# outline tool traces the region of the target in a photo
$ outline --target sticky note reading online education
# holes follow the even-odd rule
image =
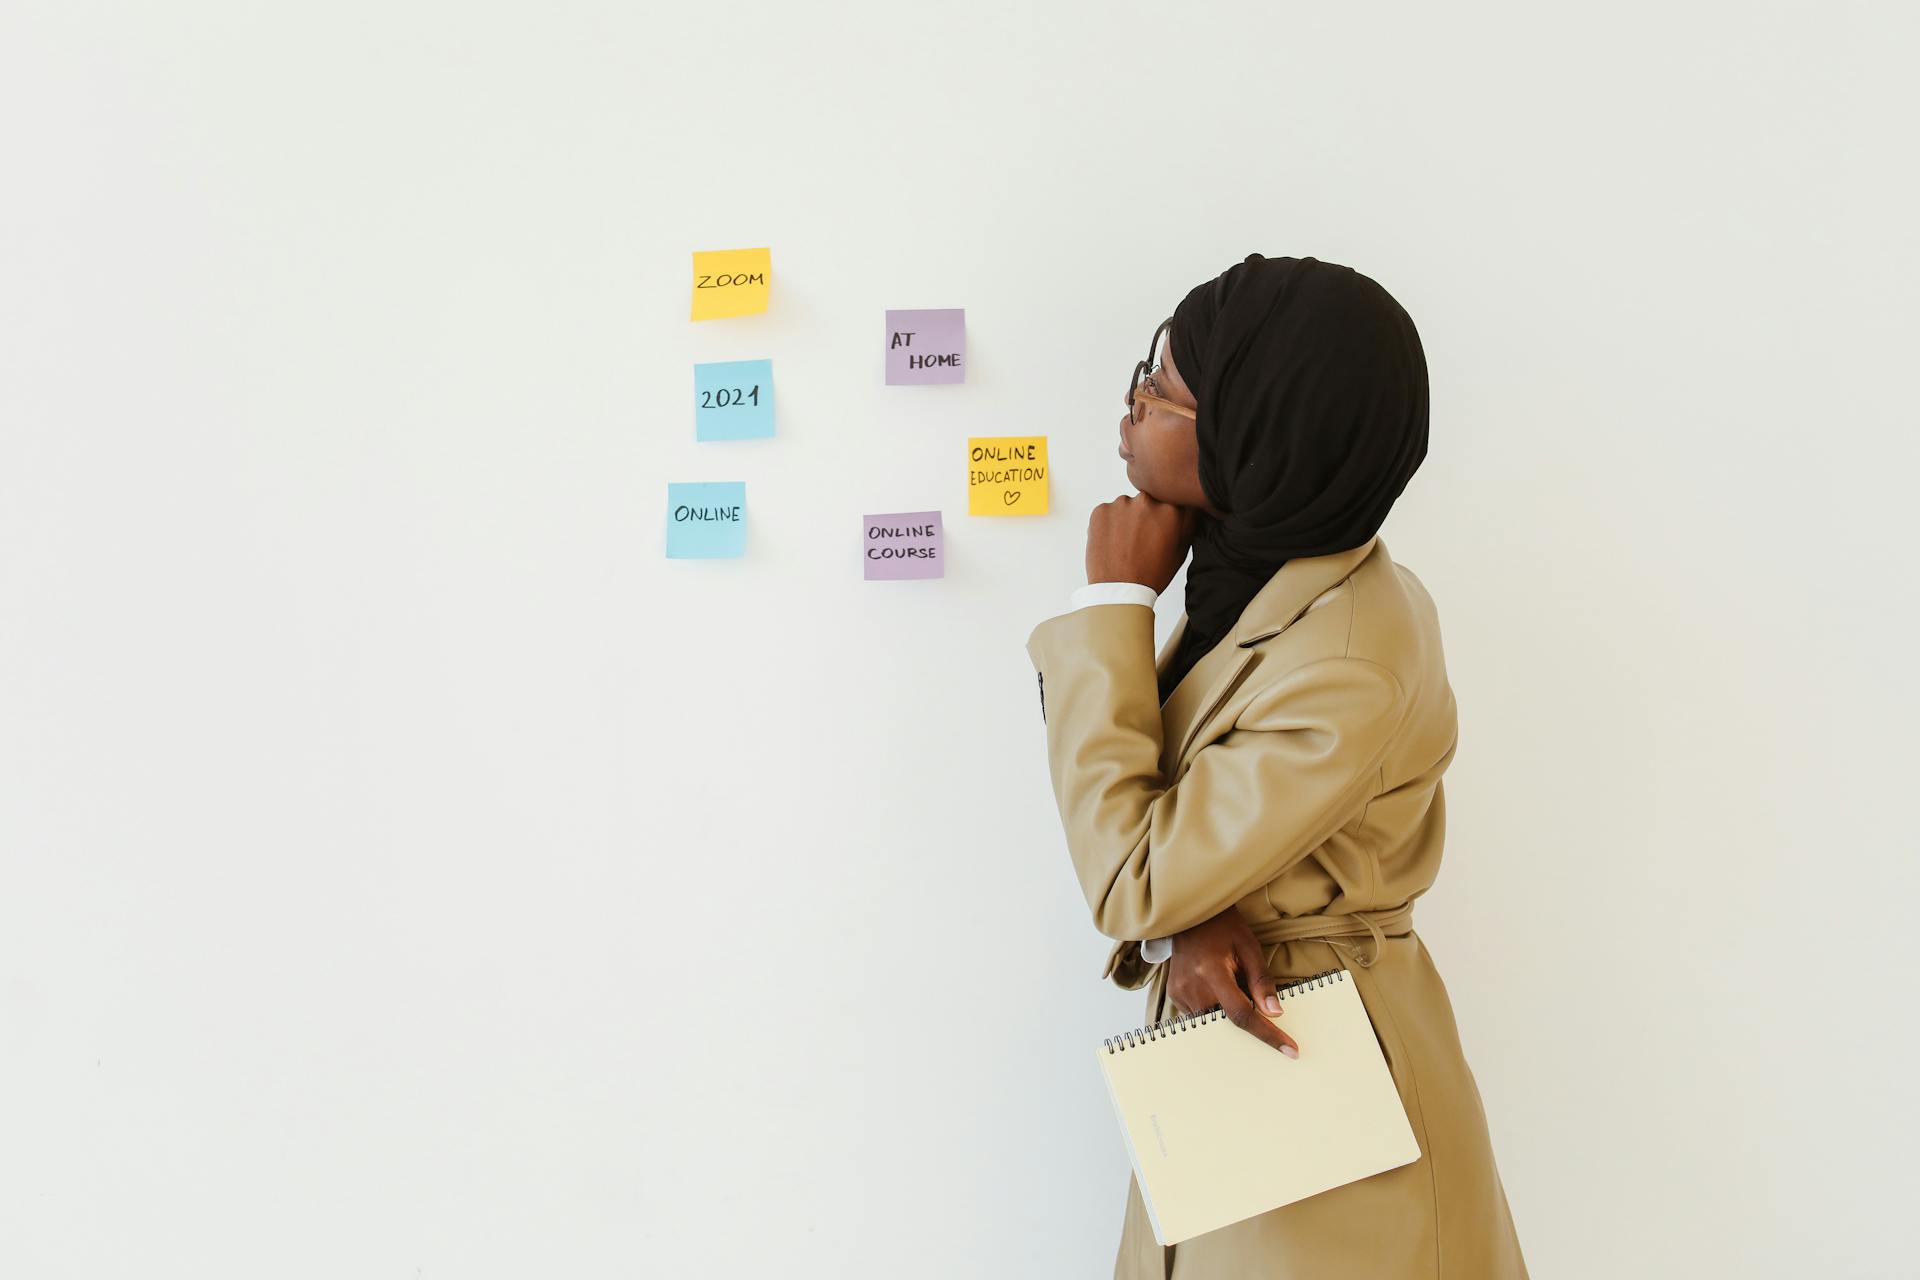
[[[864,517],[863,542],[864,577],[868,580],[893,580],[939,578],[944,577],[944,536],[941,512],[931,511],[870,515]]]
[[[969,515],[1044,515],[1048,510],[1047,437],[970,438],[968,442],[968,489]]]
[[[694,252],[691,319],[695,321],[732,317],[765,312],[768,307],[770,276],[770,248]]]
[[[746,537],[746,498],[744,482],[669,483],[668,485],[667,557],[672,558],[724,558],[743,556]]]
[[[695,364],[695,420],[697,441],[728,440],[769,437],[774,434],[772,360],[749,360]]]
[[[930,310],[887,310],[886,315],[887,348],[885,381],[887,385],[952,383],[964,382],[965,309],[934,309]]]

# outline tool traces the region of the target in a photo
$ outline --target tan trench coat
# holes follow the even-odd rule
[[[1303,977],[1328,968],[1349,968],[1376,1029],[1423,1154],[1418,1161],[1162,1249],[1155,1240],[1132,1176],[1114,1274],[1118,1280],[1233,1280],[1279,1276],[1331,1280],[1508,1280],[1526,1275],[1477,1089],[1458,1039],[1447,991],[1411,921],[1413,901],[1434,883],[1444,844],[1443,774],[1457,747],[1456,707],[1446,674],[1436,609],[1424,586],[1375,538],[1346,552],[1289,560],[1247,606],[1232,633],[1203,657],[1161,707],[1156,684],[1187,622],[1185,616],[1155,661],[1152,611],[1133,605],[1094,605],[1051,618],[1035,628],[1026,647],[1038,673],[1052,780],[1073,863],[1098,930],[1116,940],[1104,975],[1125,989],[1148,988],[1147,1022],[1185,1011],[1165,997],[1165,964],[1145,964],[1138,940],[1175,934],[1234,905],[1252,925],[1276,977]]]

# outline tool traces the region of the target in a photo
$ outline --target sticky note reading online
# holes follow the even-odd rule
[[[1046,515],[1048,507],[1047,437],[1030,437],[968,438],[968,487],[969,515]]]
[[[668,484],[667,557],[672,558],[728,558],[744,556],[746,533],[746,498],[744,482],[701,482]]]
[[[944,576],[944,536],[941,513],[937,511],[868,515],[864,516],[864,577],[868,580],[894,580],[940,578]]]
[[[694,251],[691,319],[695,321],[740,316],[765,312],[768,307],[770,280],[770,248]]]
[[[928,310],[887,310],[886,315],[886,385],[959,383],[964,381],[965,309],[932,309]]]
[[[702,441],[758,438],[774,436],[772,360],[746,360],[695,364],[695,413],[696,439]]]

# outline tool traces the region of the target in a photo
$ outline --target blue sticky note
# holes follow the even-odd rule
[[[774,436],[772,365],[771,359],[701,363],[695,365],[695,407],[696,439],[702,441],[746,439]]]
[[[668,484],[667,557],[672,558],[723,558],[744,556],[746,538],[746,495],[744,482],[701,482]]]

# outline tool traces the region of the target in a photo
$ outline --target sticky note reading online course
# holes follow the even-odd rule
[[[864,517],[863,543],[864,577],[868,580],[893,580],[939,578],[944,576],[944,537],[941,513],[937,511],[868,515]]]
[[[887,310],[886,315],[886,368],[886,385],[953,383],[964,382],[965,309],[932,309],[928,310]]]
[[[697,441],[731,440],[774,436],[772,360],[746,360],[695,364],[695,416]]]
[[[744,482],[701,482],[668,484],[667,557],[672,558],[737,558],[744,554],[746,535],[746,498]]]
[[[969,515],[1044,515],[1048,509],[1047,437],[970,438],[968,442],[968,483]]]
[[[770,278],[770,248],[694,251],[691,319],[695,321],[740,316],[764,312],[768,309]]]

